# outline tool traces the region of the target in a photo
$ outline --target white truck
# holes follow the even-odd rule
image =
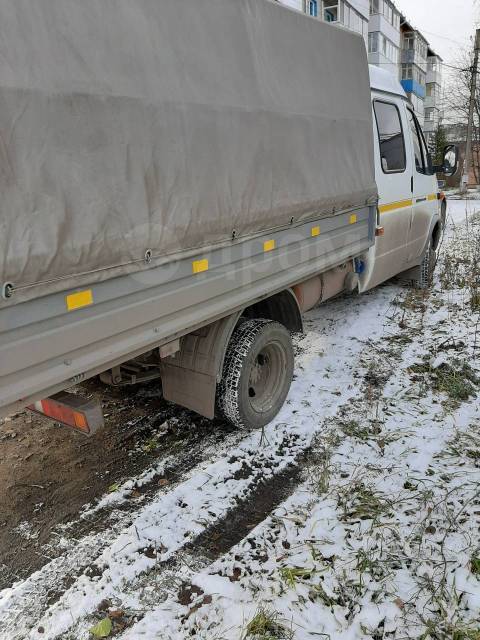
[[[217,413],[241,427],[259,427],[274,419],[289,392],[294,366],[291,334],[302,330],[302,312],[344,291],[365,291],[401,272],[423,287],[428,284],[446,212],[435,174],[457,171],[457,150],[447,147],[443,167],[433,167],[420,126],[398,81],[376,67],[369,70],[363,38],[266,0],[183,0],[115,0],[0,0],[0,189],[0,417],[27,407],[88,434],[103,424],[100,406],[64,390],[96,375],[113,386],[157,379],[165,398],[211,418]]]

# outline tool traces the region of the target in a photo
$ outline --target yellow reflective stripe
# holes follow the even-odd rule
[[[349,223],[352,224],[358,223],[357,222],[358,219],[356,214],[351,214],[353,215],[350,215]]]
[[[311,229],[311,235],[312,237],[316,237],[320,235],[321,231],[320,226],[316,226]]]
[[[404,208],[412,206],[414,200],[410,199],[399,201],[379,206],[379,213],[385,213]]]
[[[436,200],[438,199],[438,195],[436,194],[431,194],[427,196],[427,200],[431,201]]]
[[[192,270],[194,274],[196,274],[204,272],[208,270],[209,268],[209,262],[206,258],[202,260],[198,260],[193,262],[192,265]]]
[[[73,311],[93,304],[93,290],[86,290],[68,295],[66,298],[66,304],[68,311]]]
[[[265,241],[263,246],[264,250],[264,252],[268,252],[274,250],[276,245],[275,240],[267,240],[269,241]]]

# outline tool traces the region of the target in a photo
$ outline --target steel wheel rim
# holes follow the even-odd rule
[[[251,408],[255,413],[266,413],[274,406],[282,393],[287,361],[286,355],[282,345],[278,342],[271,342],[263,347],[257,354],[249,372],[248,387],[247,391]]]

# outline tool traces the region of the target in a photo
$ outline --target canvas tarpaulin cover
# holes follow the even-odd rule
[[[145,253],[150,248],[155,260],[230,241],[234,229],[238,241],[262,230],[375,201],[371,107],[365,44],[360,36],[285,8],[268,0],[111,0],[0,0],[0,283],[11,282],[19,289],[12,302],[146,268]]]

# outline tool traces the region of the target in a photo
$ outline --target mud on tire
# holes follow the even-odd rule
[[[239,428],[251,429],[263,427],[273,420],[283,406],[292,381],[294,365],[293,347],[289,331],[282,325],[274,321],[262,319],[244,320],[237,326],[229,342],[224,364],[222,380],[217,389],[217,409],[220,415]]]

